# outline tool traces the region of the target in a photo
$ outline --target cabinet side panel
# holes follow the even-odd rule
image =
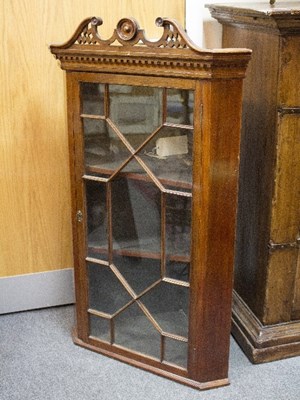
[[[281,41],[282,52],[281,57],[280,84],[279,82],[279,105],[287,107],[300,107],[300,81],[299,76],[300,54],[299,50],[300,46],[300,36],[288,36],[282,38]]]
[[[274,190],[272,202],[272,218],[270,238],[274,243],[282,244],[286,243],[291,245],[296,243],[299,232],[300,210],[300,165],[299,161],[300,147],[300,114],[284,114],[279,118],[278,129],[278,139],[274,186]],[[265,304],[265,311],[263,321],[266,324],[271,324],[290,321],[293,305],[293,298],[292,294],[294,290],[297,264],[297,258],[298,252],[296,248],[291,247],[284,250],[277,249],[274,254],[271,254],[267,277],[267,286]]]
[[[294,297],[292,315],[292,319],[297,320],[299,319],[300,321],[300,251],[298,250],[297,270],[295,282],[294,291]]]
[[[290,242],[295,242],[299,232],[300,210],[300,164],[299,160],[300,156],[300,113],[298,114],[284,114],[279,118],[278,127],[278,139],[275,174],[275,181],[272,208],[271,238],[275,243]]]
[[[268,251],[274,171],[276,144],[277,91],[278,61],[278,52],[279,40],[278,36],[259,31],[228,26],[224,25],[223,38],[223,47],[247,47],[253,50],[252,57],[248,68],[244,85],[242,125],[241,152],[238,217],[237,228],[237,245],[235,265],[235,289],[258,317],[262,317],[263,313],[268,257]]]
[[[77,336],[83,340],[87,340],[87,285],[85,261],[85,226],[83,221],[77,221],[77,211],[80,210],[84,215],[83,185],[82,181],[83,169],[82,162],[83,158],[82,153],[82,137],[80,115],[80,104],[79,83],[74,73],[67,73],[67,92],[68,114],[69,159],[70,167],[71,188],[72,198],[72,217],[73,239],[74,272],[75,284],[76,309],[77,323]]]
[[[234,251],[239,153],[242,82],[238,80],[218,81],[203,84],[202,89],[203,96],[201,100],[203,108],[202,127],[201,135],[195,137],[194,170],[193,227],[191,292],[190,329],[189,374],[191,378],[204,382],[227,377],[231,310],[232,280]],[[196,102],[196,107],[200,105]]]
[[[276,251],[270,255],[268,273],[269,271],[267,283],[265,307],[264,316],[262,320],[263,324],[270,325],[283,322],[287,322],[291,320],[292,306],[296,270],[297,266],[297,258],[298,250],[295,249],[282,250]]]

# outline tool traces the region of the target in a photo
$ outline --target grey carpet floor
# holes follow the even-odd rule
[[[74,306],[59,307],[0,316],[0,400],[7,400],[114,400],[118,399],[127,400],[180,400],[184,399],[195,400],[300,400],[300,357],[292,358],[271,363],[258,365],[251,364],[234,341],[231,342],[230,365],[231,386],[200,392],[190,388],[73,345],[71,338],[71,330],[74,323]]]

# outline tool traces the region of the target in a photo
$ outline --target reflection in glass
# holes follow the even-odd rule
[[[105,266],[92,263],[88,263],[89,300],[89,308],[108,314],[113,314],[123,307],[125,305],[132,299],[118,279],[108,266]]]
[[[81,83],[81,90],[82,112],[83,114],[94,115],[104,115],[104,85],[99,84],[95,83],[90,83]]]
[[[108,319],[93,315],[90,314],[89,318],[90,320],[90,336],[93,336],[107,342],[110,342],[110,320]]]
[[[121,273],[135,293],[138,295],[140,294],[161,278],[161,274],[160,259],[154,259],[142,257],[136,257],[120,256],[114,255],[113,262],[114,260],[114,264]]]
[[[152,179],[148,176],[146,172],[135,158],[134,158],[130,160],[130,161],[120,172],[120,176],[124,176],[125,175],[130,179],[146,181],[150,182],[151,180]]]
[[[106,184],[86,180],[85,183],[87,218],[87,243],[88,247],[87,254],[88,256],[104,260],[108,260],[108,249],[107,226],[107,217],[106,194]]]
[[[175,261],[177,260],[172,260],[171,261],[169,257],[167,257],[166,264],[166,277],[169,278],[186,282],[189,282],[190,264],[191,263],[186,263]]]
[[[177,89],[167,89],[167,116],[166,121],[172,123],[187,125],[193,125],[193,116],[194,96],[194,92],[192,91]]]
[[[110,110],[109,117],[134,148],[136,148],[144,141],[146,137],[159,127],[162,123],[162,119],[161,115],[162,109],[162,89],[156,88],[136,86],[116,85],[110,85],[109,88]]]
[[[139,256],[146,257],[158,258],[160,253],[160,193],[157,187],[151,182],[145,182],[141,180],[127,179],[126,177],[113,180],[111,185],[112,195],[112,225],[113,247],[113,253],[118,255],[122,254],[126,256],[131,255],[135,257]]]
[[[189,343],[176,340],[169,338],[165,338],[165,346],[164,359],[166,362],[178,365],[184,368],[188,367],[187,366],[187,365],[188,344]]]
[[[166,253],[168,261],[175,260],[183,262],[189,262],[190,258],[191,227],[191,197],[183,196],[172,194],[166,194]]]
[[[115,327],[115,343],[122,346],[133,350],[156,358],[160,358],[160,334],[146,316],[136,303],[126,309],[114,319]]]
[[[188,333],[188,288],[172,284],[166,282],[162,282],[141,298],[142,303],[145,305],[158,323],[164,332],[187,337]]]
[[[192,139],[193,131],[189,129],[185,129],[174,127],[164,126],[147,144],[138,154],[156,177],[160,180],[164,187],[184,191],[191,191],[192,181]]]
[[[108,177],[115,170],[122,165],[125,160],[128,159],[131,153],[122,142],[120,138],[111,127],[108,122],[104,120],[84,118],[83,122],[84,130],[84,139],[85,161],[86,173],[96,173],[100,176]]]

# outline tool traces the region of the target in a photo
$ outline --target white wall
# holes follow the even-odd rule
[[[221,47],[221,41],[222,29],[220,24],[215,19],[211,18],[209,10],[205,8],[205,4],[209,4],[220,3],[224,4],[229,3],[250,3],[252,2],[248,0],[186,0],[186,28],[188,34],[195,44],[203,48],[216,48]],[[276,6],[284,5],[287,1],[283,0],[280,1],[276,0]],[[268,0],[254,0],[253,3],[268,3]]]

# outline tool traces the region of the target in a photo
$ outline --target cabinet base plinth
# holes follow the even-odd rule
[[[227,378],[223,379],[206,382],[198,382],[183,376],[177,375],[173,373],[139,361],[125,356],[121,354],[115,353],[106,349],[98,347],[94,345],[87,343],[80,339],[77,335],[76,329],[74,329],[72,336],[74,344],[109,357],[128,364],[163,377],[191,387],[195,389],[202,390],[206,390],[228,385],[229,385],[229,381]]]
[[[238,294],[234,291],[233,300],[232,333],[238,343],[251,362],[256,364],[260,363],[269,362],[300,355],[300,321],[289,322],[266,326],[262,325],[261,323],[247,305],[243,301]]]

